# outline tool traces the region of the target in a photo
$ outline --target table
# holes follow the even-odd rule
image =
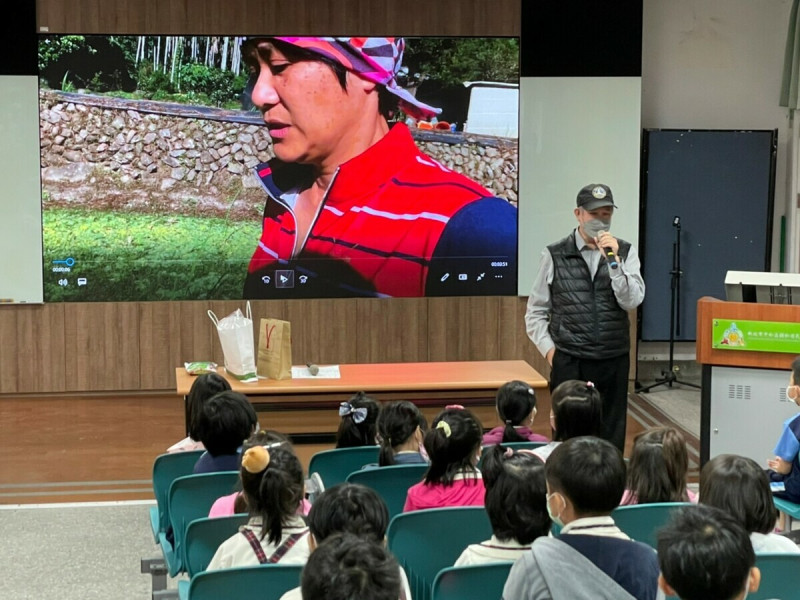
[[[486,427],[496,426],[495,393],[501,385],[511,380],[523,380],[536,389],[539,414],[549,414],[549,382],[524,360],[504,360],[500,361],[465,361],[445,362],[340,364],[341,379],[314,378],[277,380],[261,379],[252,383],[244,383],[227,376],[223,368],[217,371],[230,382],[233,390],[247,395],[256,410],[268,413],[260,423],[261,428],[273,429],[311,441],[315,438],[329,440],[338,427],[338,405],[360,390],[379,401],[408,400],[415,403],[429,420],[448,404],[461,404],[473,411]],[[179,366],[176,370],[176,392],[185,398],[195,378]]]

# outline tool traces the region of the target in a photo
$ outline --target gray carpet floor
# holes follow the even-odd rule
[[[119,504],[108,506],[69,507],[5,508],[0,511],[0,529],[4,543],[0,545],[0,597],[4,600],[41,600],[49,597],[64,600],[147,600],[151,593],[151,577],[139,572],[140,559],[159,556],[159,548],[154,542],[149,528],[148,505]],[[173,580],[169,587],[177,586]]]

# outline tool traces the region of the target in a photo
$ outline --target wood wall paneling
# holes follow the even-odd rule
[[[139,334],[139,322],[138,303],[64,303],[64,327],[66,358],[66,391],[136,390],[140,389]]]
[[[428,300],[424,298],[402,299],[356,299],[358,327],[355,341],[357,363],[390,362],[416,362],[428,360]]]
[[[114,0],[105,2],[100,0],[37,0],[37,27],[48,27],[51,33],[200,34],[241,34],[278,33],[287,34],[412,35],[483,35],[514,36],[520,34],[520,0],[514,0],[402,0],[242,0],[235,2],[220,0],[191,1],[187,0]]]

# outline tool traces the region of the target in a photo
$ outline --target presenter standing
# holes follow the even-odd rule
[[[579,226],[564,238],[546,247],[542,252],[539,269],[528,301],[525,319],[527,334],[551,366],[550,390],[565,380],[575,379],[592,382],[600,391],[603,401],[603,422],[600,435],[623,451],[625,442],[630,341],[628,311],[640,305],[644,298],[645,288],[641,275],[638,254],[633,245],[612,235],[609,231],[615,206],[611,189],[605,184],[589,184],[579,191],[574,212]]]

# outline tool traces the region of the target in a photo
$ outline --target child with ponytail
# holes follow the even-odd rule
[[[481,452],[482,428],[476,417],[468,410],[459,405],[450,405],[432,421],[432,428],[424,435],[424,446],[431,462],[422,482],[411,487],[408,492],[403,512],[431,508],[439,508],[453,506],[483,506],[485,490],[481,474],[476,467]]]
[[[376,445],[376,423],[380,408],[379,402],[362,392],[358,392],[347,401],[340,403],[339,412],[340,422],[336,437],[336,448],[371,446]]]
[[[377,435],[380,445],[379,466],[385,466],[405,464],[423,464],[428,462],[421,452],[424,434],[427,428],[427,423],[424,416],[412,402],[406,401],[387,402],[381,409],[377,421]]]
[[[483,445],[487,446],[500,443],[533,441],[534,442],[545,442],[549,441],[545,436],[531,432],[527,425],[532,424],[536,413],[536,399],[534,389],[527,383],[517,380],[513,380],[500,387],[496,396],[496,408],[498,416],[503,424],[492,429],[483,436]]]
[[[287,442],[277,441],[264,445],[255,445],[247,449],[242,457],[241,476],[243,491],[250,516],[248,523],[241,528],[239,532],[221,544],[208,566],[209,570],[270,563],[304,564],[309,556],[308,530],[303,519],[296,514],[303,496],[304,475],[300,462]]]

